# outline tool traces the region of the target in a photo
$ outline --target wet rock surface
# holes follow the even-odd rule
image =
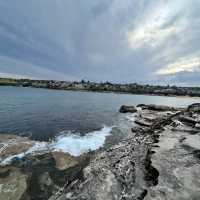
[[[22,137],[10,135],[1,135],[0,162],[0,200],[45,200],[49,199],[53,194],[57,194],[66,185],[73,180],[80,177],[83,169],[88,163],[92,155],[88,154],[83,155],[78,157],[74,157],[66,153],[56,151],[40,150],[37,151],[37,142]],[[34,151],[30,149],[34,147]]]
[[[77,165],[78,165],[78,160],[74,157],[67,153],[61,152],[52,152],[53,157],[55,160],[56,164],[56,168],[60,170],[65,170],[71,167],[73,167]]]
[[[191,112],[200,112],[200,103],[196,103],[188,106],[188,111]]]
[[[134,106],[130,106],[122,105],[119,111],[119,112],[124,113],[133,113],[137,112],[137,110]]]
[[[184,109],[153,105],[138,105],[134,126],[131,131],[127,133],[127,137],[123,139],[117,144],[105,149],[99,150],[93,153],[86,154],[79,157],[74,157],[68,154],[61,152],[44,152],[40,154],[30,154],[26,155],[21,159],[14,159],[11,163],[0,168],[0,198],[6,199],[33,200],[91,200],[140,200],[144,199],[153,200],[171,199],[173,200],[200,199],[200,131],[199,127],[200,119],[199,103]],[[11,139],[5,138],[0,140],[2,147]],[[5,148],[0,155],[6,157]],[[24,148],[19,148],[20,153],[26,149],[26,144]],[[11,191],[8,185],[16,189]],[[6,151],[12,154],[12,151]],[[14,199],[13,194],[16,194]],[[7,197],[9,192],[9,198]]]
[[[0,171],[0,200],[20,200],[24,198],[26,193],[27,187],[27,179],[29,178],[18,169],[13,167],[8,167],[10,168],[1,168]],[[28,199],[27,197],[26,199]]]
[[[180,175],[178,173],[177,177],[173,177],[173,171],[182,172],[183,163],[176,161],[173,154],[161,152],[161,156],[158,152],[162,144],[160,140],[161,136],[166,134],[166,142],[169,147],[163,145],[167,151],[170,146],[173,146],[174,141],[170,139],[170,132],[168,136],[169,129],[172,129],[182,123],[179,119],[181,115],[186,117],[190,114],[184,109],[174,109],[176,108],[149,106],[151,107],[143,105],[142,111],[136,117],[137,126],[132,129],[132,134],[129,134],[125,140],[105,151],[98,153],[95,157],[83,171],[83,175],[82,180],[76,180],[63,190],[63,193],[58,196],[52,196],[51,199],[67,200],[70,199],[96,199],[100,200],[107,199],[121,199],[125,200],[140,199],[182,199],[185,195],[184,193],[179,196],[173,196],[177,188],[175,186],[177,181],[183,181],[187,171]],[[198,180],[195,186],[189,186],[197,189],[191,190],[187,190],[187,197],[200,196],[198,193]],[[185,158],[191,166],[190,172],[194,170],[195,174],[198,170],[198,165],[195,161],[195,166],[193,166],[194,161],[190,158],[189,160]],[[159,190],[162,180],[161,175],[164,179],[168,179],[162,184],[166,187],[166,194]],[[185,145],[183,142],[182,136],[179,132],[178,137],[178,141],[181,141],[185,146],[189,142],[185,138]],[[191,136],[191,133],[182,132],[183,134]],[[161,170],[161,166],[166,169],[165,173]],[[172,191],[172,195],[169,196],[168,189]],[[172,134],[175,131],[171,130]],[[176,170],[172,168],[175,166]]]
[[[7,158],[9,156],[10,156],[23,153],[28,150],[28,149],[34,145],[34,142],[30,140],[27,138],[25,138],[13,135],[7,135],[1,134],[0,141],[0,160]]]

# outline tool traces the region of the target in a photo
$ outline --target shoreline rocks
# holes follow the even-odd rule
[[[0,168],[0,200],[21,200],[25,196],[27,189],[28,185],[28,176],[22,173],[19,169],[12,167],[8,168]]]
[[[36,145],[39,143],[31,140],[29,138],[12,135],[0,134],[0,139],[0,200],[10,200],[14,199],[21,200],[47,200],[52,195],[57,192],[67,183],[76,178],[80,177],[81,170],[86,166],[92,156],[93,155],[88,154],[84,154],[78,157],[71,156],[71,155],[63,152],[40,149],[40,145]]]
[[[130,106],[122,105],[120,108],[119,112],[122,113],[136,113],[137,111],[137,110],[134,106]]]
[[[158,184],[159,176],[159,172],[152,164],[151,158],[154,153],[151,148],[160,141],[158,132],[173,122],[172,118],[177,116],[177,112],[161,112],[149,110],[142,110],[142,115],[138,118],[147,117],[151,123],[148,127],[141,125],[133,130],[134,132],[118,144],[105,151],[99,153],[95,157],[83,171],[83,180],[76,180],[72,183],[73,187],[67,186],[60,196],[55,196],[52,198],[60,200],[65,199],[67,200],[72,199],[84,199],[91,200],[96,199],[100,200],[107,199],[109,200],[114,199],[125,199],[129,200],[134,199],[145,199],[148,193],[150,187],[154,187]]]
[[[148,104],[150,105],[140,104],[136,106],[139,107],[143,109],[151,110],[156,111],[176,111],[177,109],[173,107],[166,106],[160,105]]]
[[[75,159],[75,157],[70,155],[70,154],[62,152],[55,152],[57,151],[51,153],[56,163],[56,168],[60,170],[65,170],[67,169],[75,166],[78,165],[78,161],[76,157]]]
[[[35,142],[28,139],[29,138],[16,136],[15,135],[1,134],[0,141],[0,161],[7,158],[7,157],[11,157],[15,155],[19,155],[24,153],[29,149],[34,146]]]
[[[196,103],[188,106],[188,111],[191,112],[200,112],[200,103]]]
[[[7,166],[0,167],[0,197],[6,197],[4,192],[9,191],[7,187],[9,185],[15,188],[16,196],[19,200],[114,200],[127,200],[138,199],[153,200],[168,199],[175,200],[200,199],[200,178],[199,174],[200,166],[200,129],[198,129],[200,114],[197,108],[199,105],[192,105],[185,109],[154,105],[139,105],[140,109],[135,116],[136,125],[132,128],[132,132],[128,133],[126,138],[122,139],[118,144],[113,145],[107,149],[103,149],[77,157],[61,152],[46,152],[40,155],[26,155],[23,159],[15,160]],[[135,108],[134,106],[128,106],[124,109],[133,112]],[[13,193],[9,193],[11,200]],[[6,143],[6,138],[1,142]]]

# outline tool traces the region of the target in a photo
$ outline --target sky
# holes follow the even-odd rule
[[[199,86],[200,80],[200,0],[91,0],[0,0],[0,77],[28,78],[39,79],[70,80],[70,81],[83,79],[97,82],[106,81],[121,83],[130,83],[134,82],[150,84],[161,84]]]

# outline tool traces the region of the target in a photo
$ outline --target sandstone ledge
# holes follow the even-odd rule
[[[168,199],[176,200],[189,199],[200,199],[200,178],[199,174],[200,166],[200,129],[198,129],[200,114],[197,103],[184,109],[150,105],[139,105],[141,109],[136,118],[136,121],[143,122],[133,127],[132,132],[119,143],[106,150],[98,151],[92,154],[86,154],[78,158],[59,152],[51,152],[40,155],[27,156],[22,160],[15,161],[9,166],[0,169],[0,184],[10,183],[10,168],[18,173],[18,177],[22,177],[21,186],[16,190],[20,196],[20,200],[32,199],[43,200],[49,199],[50,200],[115,200],[124,199],[122,200],[143,199],[153,200]],[[1,185],[0,196],[4,194],[5,191]]]

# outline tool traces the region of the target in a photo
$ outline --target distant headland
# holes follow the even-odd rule
[[[106,82],[99,83],[82,80],[82,81],[66,81],[44,80],[39,80],[23,79],[1,78],[0,79],[0,86],[12,86],[25,87],[44,88],[62,90],[74,90],[83,91],[106,92],[126,93],[135,94],[144,94],[153,95],[176,96],[185,96],[200,97],[200,87],[184,87],[172,86],[166,85],[168,86],[150,85],[144,85],[135,83],[121,84]]]

